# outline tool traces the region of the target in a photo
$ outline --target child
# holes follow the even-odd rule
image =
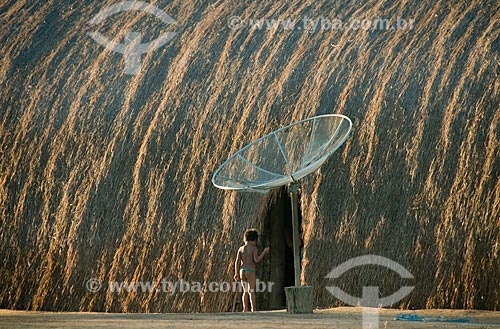
[[[243,312],[248,312],[249,308],[248,301],[250,298],[251,308],[252,312],[256,311],[255,284],[256,286],[256,263],[259,263],[269,251],[269,247],[265,248],[261,254],[258,254],[258,250],[256,245],[258,237],[258,232],[254,229],[249,229],[245,232],[244,239],[245,244],[238,249],[237,256],[235,263],[235,272],[234,279],[238,281],[241,280],[243,288],[243,294],[242,298],[243,306]]]

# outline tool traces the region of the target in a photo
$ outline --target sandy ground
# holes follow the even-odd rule
[[[0,310],[0,328],[16,329],[21,328],[199,328],[236,328],[240,329],[244,326],[250,328],[362,328],[362,308],[355,308],[344,307],[334,309],[316,310],[314,314],[302,315],[292,315],[282,311],[259,312],[252,314],[230,313],[204,314],[127,314],[105,313],[80,313],[76,312],[66,313],[38,312]],[[500,312],[449,310],[434,310],[408,311],[381,309],[379,313],[379,328],[500,328]],[[397,314],[416,314],[420,316],[434,319],[434,321],[422,322],[394,320]],[[467,323],[458,323],[448,322],[444,320],[461,319],[468,319]]]

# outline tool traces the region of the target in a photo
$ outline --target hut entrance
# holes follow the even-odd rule
[[[265,272],[269,272],[269,281],[274,283],[272,287],[272,291],[268,294],[268,309],[281,309],[286,307],[284,287],[294,286],[293,248],[291,201],[287,188],[286,186],[272,192],[273,194],[270,200],[265,225],[266,234],[271,248],[269,260],[269,269]],[[299,205],[299,226],[301,221],[301,214]]]

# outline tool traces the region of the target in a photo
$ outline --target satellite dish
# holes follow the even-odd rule
[[[244,147],[234,154],[217,169],[213,176],[212,183],[219,188],[229,190],[256,191],[265,193],[272,189],[297,181],[319,168],[331,154],[335,152],[346,140],[351,130],[352,122],[347,116],[336,114],[318,116],[300,121],[287,126],[258,139],[252,143]]]
[[[328,114],[314,117],[297,122],[282,128],[260,138],[239,150],[221,165],[213,175],[212,182],[216,187],[227,190],[267,192],[275,188],[288,185],[292,201],[292,217],[295,281],[295,286],[300,286],[300,265],[297,204],[298,180],[318,169],[346,140],[352,128],[352,122],[347,116],[336,114]]]

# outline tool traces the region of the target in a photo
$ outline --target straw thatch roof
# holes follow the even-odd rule
[[[262,229],[264,245],[273,241],[267,229],[273,208],[283,197],[279,190],[267,195],[224,192],[211,186],[211,175],[224,159],[247,143],[279,127],[316,114],[343,113],[354,121],[353,133],[343,147],[320,169],[303,181],[300,199],[305,248],[303,282],[314,286],[315,306],[324,307],[340,304],[324,287],[333,284],[324,278],[333,267],[354,256],[376,254],[393,259],[415,274],[415,291],[398,305],[405,307],[432,307],[500,309],[500,3],[496,1],[303,1],[275,2],[249,1],[158,1],[153,3],[178,22],[167,27],[149,14],[130,12],[117,14],[97,25],[87,24],[99,11],[116,1],[41,1],[13,0],[0,3],[0,260],[0,308],[102,311],[230,311],[234,295],[230,293],[194,292],[171,294],[160,292],[114,293],[106,289],[91,294],[84,285],[89,278],[111,281],[229,281],[232,277],[234,254],[245,228],[252,226]],[[398,17],[414,21],[412,30],[315,30],[276,28],[228,28],[229,17],[240,16],[248,25],[249,19],[363,19],[388,18],[394,25]],[[142,31],[144,40],[151,40],[168,30],[178,34],[165,46],[142,56],[139,75],[124,75],[123,55],[106,50],[87,35],[97,30],[110,38],[119,38],[123,31]],[[352,295],[360,295],[361,284],[379,285],[385,295],[399,289],[400,280],[381,268],[359,269],[336,283]],[[270,258],[260,269],[263,280],[269,279]]]

